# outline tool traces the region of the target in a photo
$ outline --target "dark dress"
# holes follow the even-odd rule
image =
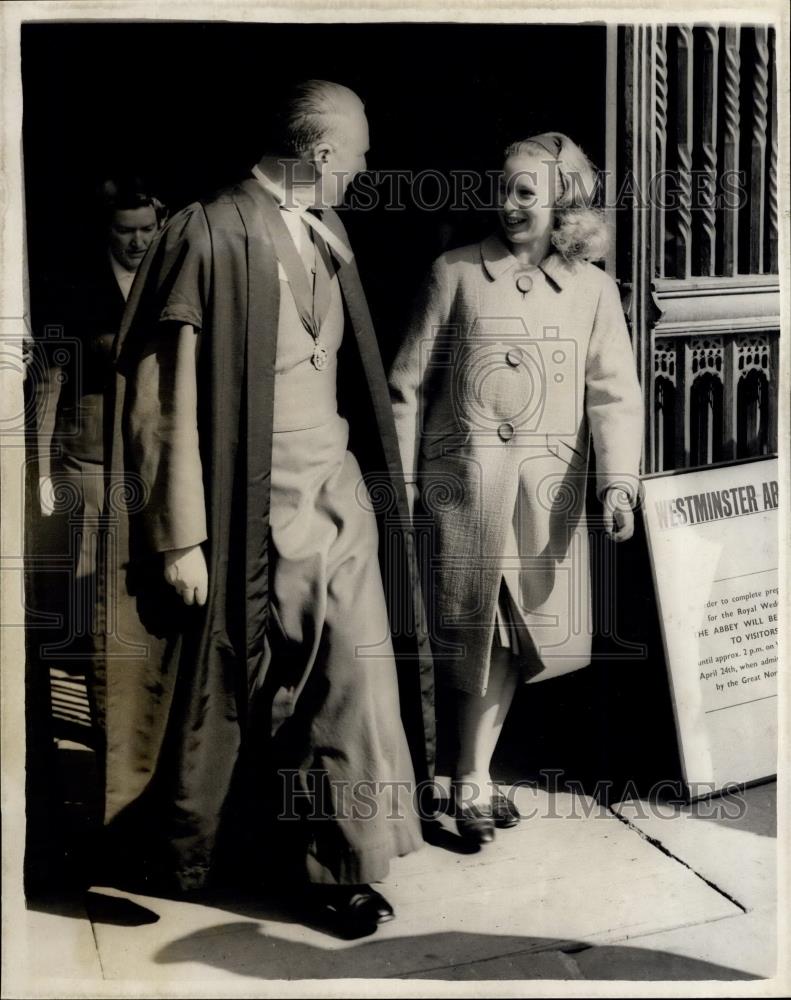
[[[49,313],[46,334],[41,342],[44,363],[37,398],[39,476],[51,475],[57,500],[56,548],[71,556],[67,587],[63,588],[66,603],[62,610],[64,631],[57,641],[48,641],[42,649],[46,660],[86,675],[96,738],[103,725],[103,686],[96,681],[102,665],[97,655],[97,609],[102,599],[97,565],[104,487],[105,427],[104,396],[114,377],[112,351],[126,304],[106,252],[82,268],[78,276],[61,284]]]

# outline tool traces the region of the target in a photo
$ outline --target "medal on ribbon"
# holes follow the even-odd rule
[[[320,341],[316,336],[311,361],[316,370],[323,371],[327,366],[329,361],[329,357],[327,349]]]

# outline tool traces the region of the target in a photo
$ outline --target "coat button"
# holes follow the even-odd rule
[[[533,287],[533,279],[527,274],[519,274],[516,279],[516,287],[523,295],[527,294]]]
[[[503,422],[498,429],[498,434],[501,440],[505,442],[509,441],[514,436],[514,428],[512,424],[508,422]]]
[[[522,362],[523,356],[523,351],[519,348],[511,348],[506,355],[506,359],[509,365],[516,368]]]

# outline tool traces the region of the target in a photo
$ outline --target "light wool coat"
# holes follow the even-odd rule
[[[546,679],[589,664],[591,651],[591,600],[585,499],[590,435],[595,449],[598,496],[618,484],[636,496],[643,425],[642,398],[617,286],[600,268],[585,262],[570,263],[553,253],[538,267],[523,268],[497,235],[445,254],[435,262],[390,375],[391,398],[418,534],[427,540],[422,560],[435,660],[441,678],[461,690],[482,694],[486,690],[498,595],[504,579],[519,615],[520,633],[530,647],[525,658],[527,680]]]

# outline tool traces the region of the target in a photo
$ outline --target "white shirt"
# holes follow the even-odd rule
[[[295,204],[286,204],[287,198],[285,189],[260,169],[257,164],[252,167],[253,175],[260,185],[274,197],[284,214],[284,219],[300,252],[302,251],[304,237],[302,231],[305,227],[300,225],[301,221],[318,233],[332,249],[340,259],[347,263],[353,260],[354,254],[347,243],[314,215],[307,211],[313,204],[299,204],[297,190],[292,191]],[[309,234],[307,237],[312,247],[313,242]]]
[[[308,230],[309,223],[305,220],[305,212],[308,206],[292,205],[286,205],[286,194],[283,188],[264,173],[254,169],[254,174],[259,183],[275,198],[281,211],[283,219],[309,273],[315,274],[315,246]],[[282,264],[278,262],[279,276],[281,280],[287,280]]]
[[[136,271],[129,271],[118,262],[110,250],[108,252],[111,266],[118,285],[125,301],[127,300],[135,277]]]

